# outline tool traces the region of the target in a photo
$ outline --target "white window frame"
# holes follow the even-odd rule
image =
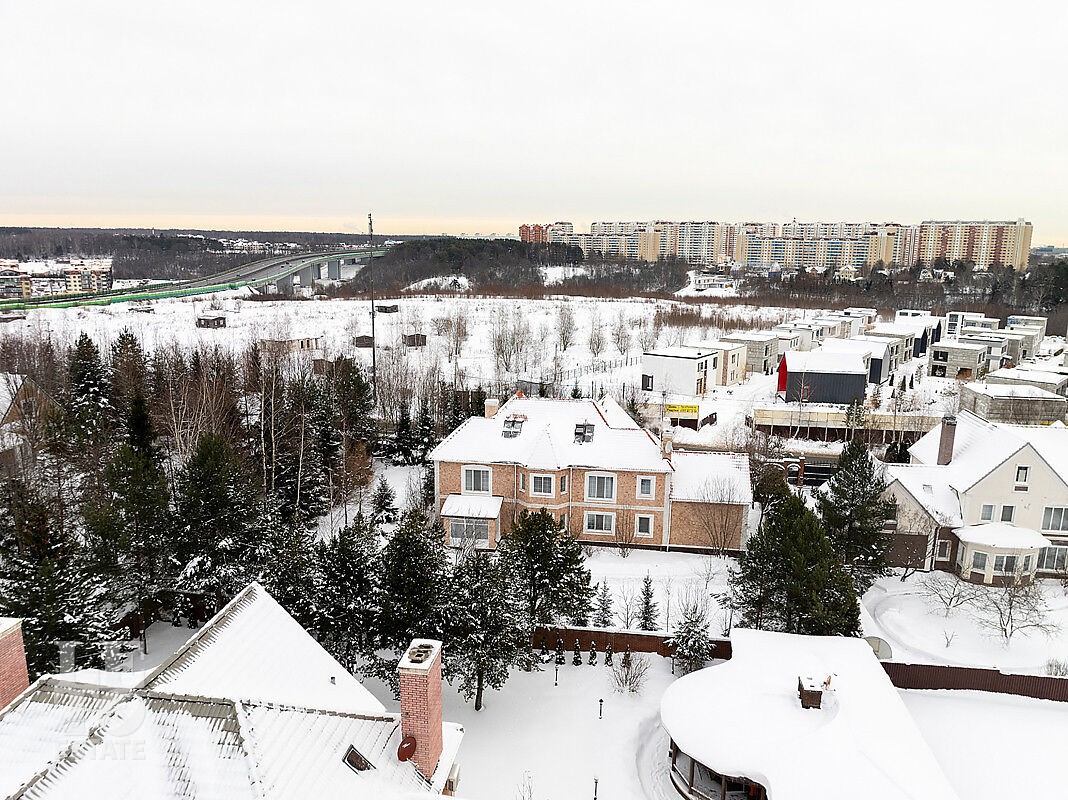
[[[1068,531],[1068,506],[1045,506],[1043,509],[1043,515],[1041,525],[1041,530],[1055,532]],[[1059,511],[1059,527],[1051,527],[1058,510]]]
[[[980,512],[980,522],[986,522],[993,521],[996,508],[995,504],[982,504]],[[987,514],[987,509],[989,509],[989,514]]]
[[[1016,505],[1002,505],[999,520],[1004,523],[1014,524]],[[1009,519],[1005,519],[1005,514],[1006,510],[1009,510]]]
[[[567,494],[568,490],[568,476],[565,474],[560,476],[559,483],[559,494]]]
[[[488,547],[490,542],[490,520],[481,518],[459,517],[449,518],[449,531],[451,544],[471,542],[476,546]],[[474,528],[480,528],[485,525],[485,539],[475,533]],[[455,528],[462,525],[463,530],[458,533]]]
[[[655,526],[655,517],[651,514],[635,514],[634,521],[634,534],[636,538],[653,538]],[[649,533],[644,533],[640,532],[639,525],[639,521],[644,519],[649,521]]]
[[[1016,554],[1002,554],[994,556],[994,566],[993,568],[994,574],[1003,575],[1009,575],[1016,574],[1016,569],[1018,558]],[[1011,569],[1006,569],[1006,562],[1011,559],[1012,563]],[[1001,565],[999,568],[999,561]]]
[[[585,500],[588,502],[613,503],[616,501],[618,480],[615,473],[605,472],[587,472],[584,480],[585,490]],[[612,492],[610,497],[595,497],[590,494],[590,478],[606,478],[611,480]]]
[[[535,497],[555,497],[555,476],[551,474],[531,473],[530,494]],[[549,480],[549,492],[540,492],[536,490],[538,480]]]
[[[937,541],[936,560],[942,561],[946,561],[950,560],[950,540],[942,539]]]
[[[519,490],[524,493],[528,492],[527,491],[527,477],[526,473],[519,473]]]
[[[482,465],[464,465],[462,468],[462,494],[481,495],[488,495],[492,494],[492,468]],[[467,478],[468,474],[475,471],[488,473],[487,487],[486,491],[467,488],[468,484]]]
[[[586,511],[584,515],[584,532],[588,534],[597,535],[613,536],[615,532],[615,513],[604,511]],[[590,523],[591,517],[606,517],[609,521],[611,527],[607,530],[603,530],[590,527]]]
[[[1014,477],[1014,491],[1028,491],[1031,469],[1031,465],[1016,465]],[[1024,477],[1021,481],[1019,476],[1022,469],[1024,472]]]
[[[650,500],[655,498],[656,494],[656,480],[655,476],[649,475],[640,475],[636,477],[635,492],[636,499],[643,499]],[[650,494],[643,494],[641,491],[641,484],[644,479],[650,481],[651,489]]]
[[[989,562],[989,558],[987,553],[983,551],[971,551],[970,570],[985,573]],[[981,557],[983,562],[982,566],[977,566],[975,562],[978,557]]]

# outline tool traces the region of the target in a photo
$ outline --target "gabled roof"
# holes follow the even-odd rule
[[[724,503],[750,505],[752,501],[749,461],[747,455],[734,453],[675,451],[672,456],[672,464],[675,470],[671,483],[671,500],[678,501]]]
[[[159,669],[138,676],[94,670],[41,678],[0,714],[0,796],[44,800],[142,800],[148,798],[227,800],[391,800],[441,794],[464,730],[449,723],[443,724],[443,750],[437,771],[428,782],[411,762],[399,762],[400,714],[389,713],[258,585],[251,584]],[[374,768],[357,772],[343,761],[351,746]],[[277,699],[303,697],[308,703]]]
[[[429,455],[434,461],[467,464],[514,464],[534,469],[557,470],[571,467],[622,470],[640,470],[653,473],[667,473],[672,467],[662,458],[659,442],[637,425],[615,401],[607,397],[597,401],[514,397],[501,406],[493,418],[474,417],[467,420],[441,442]],[[517,435],[504,437],[506,422],[510,419],[522,420]],[[576,441],[576,425],[592,425],[592,435],[586,440]]]
[[[948,482],[949,474],[945,467],[909,464],[886,464],[886,478],[888,486],[897,483],[940,525],[951,527],[963,525],[963,517],[958,494]]]

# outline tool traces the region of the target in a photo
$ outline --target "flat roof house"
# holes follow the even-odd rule
[[[902,361],[906,362],[925,353],[929,344],[929,331],[926,324],[907,321],[890,323],[878,323],[870,328],[868,335],[901,339],[904,344],[902,351]]]
[[[663,348],[644,352],[642,358],[641,389],[646,392],[667,393],[702,397],[714,387],[735,385],[743,380],[745,375],[746,347],[745,343],[712,341],[705,343]]]
[[[980,343],[967,342],[949,339],[939,342],[932,347],[928,366],[928,374],[932,376],[970,380],[981,377],[985,374],[988,356],[986,346]]]
[[[829,403],[849,405],[855,402],[863,403],[869,374],[868,356],[851,352],[834,352],[818,350],[807,352],[787,352],[780,361],[778,376],[777,391],[783,393],[787,402]]]
[[[778,362],[780,341],[778,332],[769,330],[762,331],[749,331],[735,332],[722,337],[723,342],[744,344],[746,348],[746,371],[752,373],[771,374]]]
[[[861,336],[850,339],[837,339],[833,338],[825,340],[821,349],[828,352],[847,352],[859,354],[868,358],[869,373],[868,382],[875,384],[887,383],[891,374],[890,366],[892,362],[889,351],[890,344],[886,338]]]
[[[969,411],[988,421],[1031,425],[1063,422],[1068,406],[1066,398],[1055,393],[1033,386],[1025,385],[972,382],[962,385],[960,391],[960,409]]]
[[[990,384],[1025,385],[1033,386],[1063,396],[1068,395],[1068,375],[1036,369],[1018,368],[1002,368],[989,373],[986,377],[986,382]]]
[[[487,401],[486,416],[468,419],[433,450],[436,500],[449,545],[494,549],[523,511],[548,510],[572,536],[584,542],[609,545],[624,542],[640,547],[740,550],[744,545],[748,510],[752,502],[747,459],[733,454],[673,452],[670,431],[661,439],[638,426],[614,400],[565,400],[516,396],[498,408],[494,400]]]

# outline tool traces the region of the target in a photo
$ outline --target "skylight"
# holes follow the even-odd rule
[[[358,751],[354,747],[350,745],[344,756],[344,763],[356,772],[362,772],[374,769],[374,766]]]

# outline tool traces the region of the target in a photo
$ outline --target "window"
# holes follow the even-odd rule
[[[994,505],[990,504],[984,504],[981,509],[980,518],[981,521],[990,521],[993,519],[994,509]]]
[[[949,560],[950,548],[950,540],[939,540],[937,547],[937,560]]]
[[[1016,555],[995,555],[994,572],[1000,574],[1014,574],[1016,570]]]
[[[534,475],[531,477],[532,483],[532,495],[541,496],[553,496],[553,476],[549,475]]]
[[[568,483],[568,479],[566,475],[562,475],[560,478],[560,494],[567,494]]]
[[[972,560],[972,568],[974,571],[985,572],[987,563],[987,554],[982,552],[974,552]]]
[[[1038,567],[1039,570],[1054,572],[1068,572],[1068,546],[1055,546],[1042,549],[1039,554]]]
[[[585,528],[586,532],[600,534],[612,534],[614,531],[614,514],[607,513],[587,512],[585,516],[586,522]]]
[[[1024,574],[1031,574],[1031,555],[1024,556],[1022,570]]]
[[[641,377],[641,385],[643,391],[653,391],[653,375],[643,374]]]
[[[490,469],[483,467],[464,467],[464,491],[472,493],[490,493]]]
[[[651,476],[638,476],[637,481],[636,494],[639,499],[652,499],[655,493],[655,478]]]
[[[1016,491],[1027,491],[1027,485],[1029,478],[1030,466],[1017,466],[1016,471],[1015,480],[1016,486],[1014,487]]]
[[[615,479],[613,475],[593,474],[587,475],[586,500],[598,500],[615,501]]]
[[[940,362],[948,362],[948,352],[944,351],[935,351],[933,354],[933,360]]]
[[[1003,505],[1001,511],[1001,522],[1012,523],[1014,518],[1015,506],[1011,505]]]
[[[519,478],[519,487],[520,491],[525,492],[527,489],[527,477],[525,473],[520,473]]]
[[[354,747],[350,745],[347,750],[343,759],[345,764],[355,771],[360,772],[374,769],[374,766],[360,753]]]
[[[454,544],[472,542],[477,546],[489,547],[489,520],[470,518],[452,518],[450,522],[450,542]]]
[[[652,515],[644,515],[640,514],[635,516],[635,533],[636,537],[649,538],[653,537],[653,519]]]
[[[1042,530],[1049,531],[1063,531],[1068,530],[1068,507],[1045,507],[1043,514],[1042,525]]]

